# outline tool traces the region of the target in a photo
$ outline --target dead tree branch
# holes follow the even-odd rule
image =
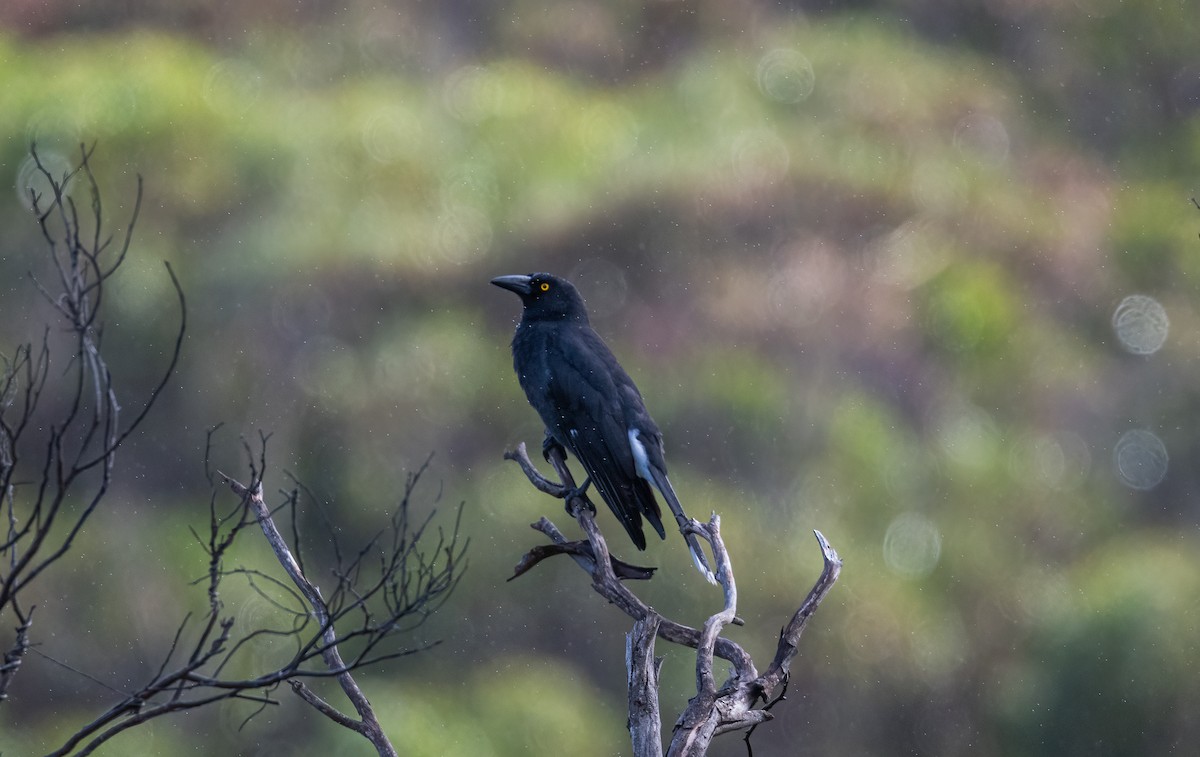
[[[52,173],[33,146],[30,156],[49,195],[30,190],[30,205],[40,230],[55,281],[51,286],[30,272],[30,279],[56,312],[70,345],[60,351],[49,327],[43,332],[39,348],[32,342],[21,344],[0,364],[0,512],[3,516],[3,531],[0,535],[0,619],[17,623],[0,671],[0,701],[6,699],[30,643],[34,604],[25,609],[21,593],[69,552],[109,491],[117,450],[142,424],[176,370],[186,330],[186,304],[182,289],[169,263],[165,267],[180,309],[174,343],[157,382],[139,402],[132,419],[124,420],[115,380],[101,348],[105,286],[124,263],[141,206],[142,184],[139,176],[134,207],[120,244],[114,247],[105,227],[100,191],[90,164],[93,149],[81,145],[79,162],[63,175]],[[81,212],[73,195],[86,192],[90,212]],[[52,362],[63,364],[52,387],[47,384]]]
[[[305,701],[336,722],[359,733],[369,740],[382,757],[395,757],[396,751],[384,732],[369,701],[353,677],[338,648],[338,641],[329,611],[319,589],[307,579],[275,524],[270,511],[263,498],[261,479],[255,480],[253,490],[230,478],[224,477],[232,490],[247,501],[278,561],[310,606],[321,629],[322,658],[361,718],[357,721],[346,717],[314,694],[301,681],[291,681],[293,690]]]
[[[255,455],[247,444],[248,485],[214,474],[209,464],[214,430],[209,432],[204,463],[211,489],[207,534],[195,534],[207,563],[195,585],[203,590],[202,608],[182,618],[160,663],[139,682],[118,687],[50,655],[48,645],[36,646],[31,584],[77,547],[79,535],[108,496],[118,450],[141,425],[176,371],[186,328],[186,302],[171,266],[165,267],[181,312],[172,345],[155,385],[133,401],[122,397],[102,347],[107,287],[126,259],[142,198],[140,177],[130,223],[118,241],[107,235],[99,189],[89,163],[93,150],[82,146],[79,164],[62,175],[53,174],[33,148],[32,156],[47,194],[30,193],[30,204],[45,244],[48,274],[29,276],[49,304],[68,343],[64,349],[58,329],[47,327],[37,348],[31,341],[0,357],[0,627],[13,634],[0,640],[0,703],[11,694],[29,649],[118,693],[118,701],[64,740],[52,755],[87,755],[126,730],[162,716],[234,699],[248,703],[250,717],[279,702],[275,694],[284,682],[317,711],[368,738],[382,756],[395,754],[369,704],[350,673],[429,648],[433,643],[405,647],[398,637],[421,626],[450,596],[465,569],[466,540],[460,539],[461,507],[448,530],[432,524],[436,508],[420,519],[413,516],[413,495],[426,465],[410,476],[389,520],[356,551],[343,551],[332,526],[320,536],[332,543],[333,559],[312,559],[308,577],[317,565],[328,570],[324,593],[306,576],[301,550],[300,502],[314,500],[298,483],[273,509],[263,501],[266,437]],[[237,556],[242,534],[256,525],[263,530],[288,578],[248,567]],[[319,679],[336,679],[359,717],[344,715],[306,684]],[[225,607],[231,583],[245,595],[263,600],[265,611],[248,618]],[[281,513],[291,513],[290,546],[274,523]],[[225,486],[232,486],[239,497],[231,504]],[[87,211],[76,206],[82,192],[87,198]]]
[[[658,674],[661,661],[654,658],[654,639],[658,638],[696,650],[696,695],[676,722],[667,757],[696,757],[706,754],[714,736],[733,731],[749,731],[773,717],[768,710],[778,700],[771,697],[786,681],[805,626],[838,577],[842,562],[822,534],[814,531],[824,559],[822,574],[782,631],[774,658],[764,674],[759,674],[751,658],[739,645],[721,636],[722,629],[737,620],[737,590],[730,558],[720,534],[720,519],[715,513],[707,524],[692,520],[689,529],[709,542],[714,553],[716,574],[723,591],[723,605],[699,630],[669,620],[646,605],[621,582],[624,563],[610,556],[607,545],[594,520],[595,508],[585,495],[579,494],[561,451],[552,447],[549,460],[559,476],[557,483],[539,474],[522,443],[516,451],[505,452],[505,458],[516,461],[535,488],[554,497],[566,498],[566,508],[587,535],[587,542],[571,542],[545,517],[532,526],[550,538],[552,545],[535,547],[518,563],[514,578],[553,554],[568,554],[591,576],[593,589],[636,621],[626,643],[626,660],[629,684],[629,728],[636,757],[659,757],[662,753]],[[715,656],[731,662],[730,678],[718,686],[712,669]],[[654,569],[640,568],[647,579]]]
[[[197,582],[207,587],[207,610],[197,624],[190,615],[178,627],[173,645],[152,678],[77,732],[51,755],[87,755],[122,731],[161,716],[202,707],[223,700],[244,700],[254,705],[249,717],[279,702],[274,693],[285,682],[299,698],[336,723],[367,738],[381,756],[397,755],[366,696],[353,677],[354,672],[434,646],[395,647],[396,636],[419,626],[450,596],[465,568],[466,541],[460,542],[458,517],[450,533],[429,530],[433,513],[415,524],[410,518],[410,505],[424,467],[410,476],[390,523],[357,552],[347,557],[338,546],[330,574],[335,581],[327,599],[301,568],[299,541],[289,546],[274,519],[285,510],[296,518],[298,491],[284,492],[281,504],[270,508],[263,497],[266,436],[257,457],[250,460],[249,485],[217,472],[212,482],[228,487],[239,497],[236,506],[222,510],[216,486],[210,501],[210,529],[202,544],[209,560],[206,575]],[[245,529],[258,525],[290,580],[282,581],[266,573],[230,564],[234,548]],[[226,580],[241,578],[277,611],[276,617],[245,625],[226,610],[222,595]],[[261,645],[283,640],[292,648],[281,664],[250,676],[235,676],[226,671],[243,668]],[[357,713],[357,719],[341,712],[306,685],[305,680],[335,679]],[[293,519],[292,532],[299,535],[299,528]]]
[[[628,676],[628,698],[629,728],[634,754],[640,757],[662,757],[661,729],[661,719],[659,703],[659,681],[663,658],[654,657],[654,649],[660,618],[657,614],[651,614],[646,618],[636,621],[626,639],[626,664]]]

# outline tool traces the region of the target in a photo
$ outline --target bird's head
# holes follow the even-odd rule
[[[524,306],[524,318],[528,320],[573,319],[587,321],[586,310],[582,298],[575,287],[568,281],[548,273],[527,274],[501,276],[491,280],[492,284],[516,293],[521,299]]]

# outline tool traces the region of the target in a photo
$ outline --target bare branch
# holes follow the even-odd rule
[[[31,193],[31,204],[45,244],[46,258],[57,276],[54,293],[31,274],[32,281],[60,317],[72,343],[63,374],[64,403],[51,411],[41,406],[53,353],[49,326],[43,333],[39,351],[28,344],[19,345],[0,378],[0,507],[4,512],[5,530],[0,542],[0,613],[23,617],[18,604],[21,592],[67,554],[108,493],[117,448],[138,429],[175,372],[186,327],[186,307],[181,285],[167,266],[182,311],[173,351],[157,385],[141,402],[141,411],[127,424],[120,421],[121,403],[102,348],[104,285],[118,271],[131,242],[140,207],[141,183],[121,254],[104,267],[99,262],[108,245],[98,185],[89,162],[95,148],[81,145],[79,162],[59,176],[51,171],[33,146],[31,158],[49,188],[48,198]],[[83,223],[68,187],[81,179],[90,195],[91,234],[83,232]],[[22,487],[18,476],[23,468],[27,477],[39,476],[35,485]],[[29,628],[19,620],[14,645],[24,633],[27,645]],[[8,668],[4,688],[10,687],[16,666]],[[40,457],[22,465],[32,446]],[[28,439],[31,428],[43,438]]]
[[[21,666],[24,657],[29,649],[29,631],[32,625],[33,607],[27,612],[22,612],[21,608],[14,602],[11,607],[18,622],[15,632],[12,647],[5,653],[0,669],[0,701],[5,700],[8,696],[7,692],[12,681]]]
[[[654,637],[696,649],[696,694],[676,724],[668,755],[695,757],[706,754],[712,739],[722,733],[751,730],[773,717],[768,710],[780,699],[768,701],[768,695],[786,681],[802,630],[839,575],[841,561],[820,532],[816,532],[826,565],[816,584],[782,632],[774,661],[766,673],[760,676],[751,658],[739,645],[720,636],[727,624],[742,624],[737,617],[737,590],[731,561],[720,534],[720,518],[714,513],[707,525],[691,520],[684,531],[704,538],[712,549],[724,601],[721,609],[709,617],[701,631],[660,616],[631,592],[619,579],[628,565],[610,556],[606,542],[595,523],[595,508],[577,489],[560,447],[549,448],[547,457],[560,479],[557,483],[538,473],[522,443],[515,451],[505,452],[505,458],[516,461],[536,490],[566,500],[566,508],[587,535],[586,542],[570,541],[545,517],[532,526],[550,538],[551,544],[532,547],[515,569],[514,578],[554,554],[568,554],[591,576],[593,589],[636,622],[626,644],[626,662],[629,685],[629,728],[636,757],[662,755],[658,673],[660,661],[654,658]],[[713,668],[715,656],[729,661],[734,668],[731,677],[718,687]]]
[[[0,702],[7,697],[25,654],[31,650],[117,694],[110,707],[68,737],[53,755],[89,754],[123,731],[161,716],[235,699],[252,704],[247,721],[278,702],[275,694],[284,682],[321,713],[369,738],[381,756],[396,754],[351,672],[431,648],[432,642],[400,648],[393,643],[399,633],[419,627],[447,598],[461,579],[467,542],[460,539],[462,507],[458,508],[452,530],[434,526],[432,510],[425,519],[410,520],[410,499],[423,467],[408,478],[403,498],[377,535],[356,553],[345,557],[324,514],[334,546],[333,584],[327,597],[305,576],[298,514],[301,486],[296,487],[273,509],[263,499],[267,435],[260,435],[257,451],[244,441],[250,485],[220,475],[240,494],[234,506],[216,488],[217,474],[209,463],[216,427],[205,436],[205,475],[211,486],[208,529],[191,529],[205,555],[206,569],[193,583],[203,593],[203,607],[183,617],[166,652],[145,681],[115,687],[77,665],[51,657],[31,640],[33,608],[26,609],[20,593],[78,544],[77,538],[108,495],[118,449],[141,425],[164,392],[178,364],[187,327],[186,298],[171,265],[164,266],[180,309],[174,344],[154,386],[134,401],[132,417],[122,415],[123,401],[103,350],[105,287],[127,259],[144,191],[139,177],[132,215],[118,244],[106,230],[104,207],[90,161],[94,147],[82,146],[77,165],[57,176],[32,148],[33,160],[49,190],[29,197],[44,242],[49,279],[29,278],[61,320],[70,342],[64,369],[50,386],[63,395],[52,416],[40,405],[57,350],[47,327],[39,351],[25,343],[0,361],[0,621],[16,621],[12,639],[0,645]],[[244,532],[258,524],[288,577],[236,565],[233,553]],[[227,611],[222,590],[228,580],[243,581],[268,611],[254,622]],[[357,719],[341,714],[301,683],[308,678],[336,679],[358,713]],[[267,665],[247,659],[259,643],[288,641],[278,662]],[[292,545],[287,543],[272,519],[281,508],[290,512]]]
[[[765,694],[770,695],[781,682],[785,681],[789,673],[790,665],[798,650],[799,640],[809,620],[828,593],[839,576],[842,565],[840,557],[820,531],[814,529],[814,534],[822,551],[824,566],[821,574],[800,607],[780,633],[780,638],[775,657],[770,665],[758,682]]]
[[[533,529],[544,532],[556,542],[548,545],[537,545],[530,549],[514,569],[514,574],[507,580],[511,581],[531,569],[543,560],[558,554],[568,554],[581,559],[576,561],[590,573],[590,565],[594,564],[595,559],[590,543],[585,541],[567,541],[548,519],[543,518],[538,522],[530,525]],[[632,565],[610,555],[610,564],[617,579],[649,580],[654,574],[657,568]]]
[[[306,685],[302,681],[293,679],[289,683],[294,693],[321,713],[338,724],[351,730],[367,735],[363,723],[345,715],[317,695]]]
[[[254,481],[252,489],[226,477],[227,481],[234,492],[247,499],[256,516],[266,538],[281,565],[309,603],[322,629],[321,639],[324,645],[321,653],[330,671],[337,671],[336,676],[339,684],[361,719],[353,728],[370,740],[382,757],[395,756],[396,751],[381,727],[369,701],[355,680],[340,653],[331,617],[319,589],[306,578],[273,521],[270,510],[263,499],[261,479]],[[350,719],[334,719],[344,726]],[[328,715],[329,706],[325,705],[320,711]]]
[[[348,564],[338,565],[332,573],[343,576],[327,600],[305,575],[272,519],[276,510],[265,503],[261,476],[265,467],[265,452],[251,453],[247,447],[252,476],[249,487],[217,471],[213,472],[240,496],[237,509],[222,513],[212,498],[209,534],[202,544],[208,557],[207,575],[196,583],[207,584],[208,609],[200,623],[181,622],[169,652],[153,678],[74,734],[55,754],[85,754],[132,726],[160,716],[234,698],[257,704],[248,719],[277,702],[273,693],[286,681],[299,697],[331,720],[368,738],[381,756],[395,754],[366,697],[353,679],[352,672],[429,648],[432,644],[396,650],[380,647],[411,617],[418,623],[441,602],[458,583],[466,544],[458,544],[459,520],[450,536],[439,531],[433,557],[427,557],[422,537],[427,519],[413,531],[406,514],[395,514],[391,524],[399,530],[386,541],[372,540],[380,549],[382,575],[368,579],[366,571],[356,571],[361,581],[346,579]],[[224,579],[241,576],[284,620],[283,626],[262,625],[243,628],[225,612],[219,592]],[[258,523],[288,576],[286,583],[259,570],[225,566],[239,535]],[[230,678],[222,672],[256,640],[270,637],[291,639],[297,645],[290,659],[277,667],[247,678]],[[358,713],[358,718],[343,714],[301,682],[308,678],[335,678]],[[411,476],[399,509],[406,510],[417,477]],[[354,653],[342,653],[346,644],[355,645]],[[334,630],[345,622],[347,627],[339,633]],[[284,508],[294,496],[288,493]]]
[[[659,705],[659,681],[663,658],[654,657],[654,646],[660,620],[658,614],[651,614],[647,618],[636,621],[626,639],[626,665],[628,676],[628,704],[629,720],[628,725],[635,755],[646,757],[662,757],[661,729],[661,719]]]

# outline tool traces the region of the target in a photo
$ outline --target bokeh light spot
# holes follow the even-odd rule
[[[941,543],[941,533],[934,522],[919,513],[909,512],[897,516],[888,527],[883,540],[883,554],[885,562],[893,572],[907,578],[921,578],[931,573],[940,559]]]
[[[947,267],[952,257],[943,241],[938,238],[935,225],[928,219],[909,220],[873,243],[872,248],[879,256],[879,274],[886,281],[904,289],[913,289],[927,282]]]
[[[1019,438],[1011,450],[1009,460],[1010,470],[1014,478],[1026,484],[1059,490],[1071,488],[1079,484],[1086,475],[1090,465],[1090,455],[1085,441],[1077,434],[1067,432],[1059,434],[1032,434]]]
[[[936,442],[947,459],[962,467],[977,470],[984,470],[995,460],[998,436],[995,423],[991,416],[981,409],[973,406],[957,406],[947,410],[937,431]]]
[[[996,117],[985,114],[973,114],[960,119],[955,129],[953,139],[954,144],[962,154],[975,159],[986,165],[996,166],[1005,162],[1009,156],[1010,142],[1008,131],[1002,122]]]
[[[361,138],[364,149],[371,159],[382,164],[391,163],[403,157],[414,149],[414,144],[421,145],[424,141],[421,124],[414,115],[399,108],[388,108],[375,113],[366,118],[361,126]]]
[[[634,115],[628,108],[606,102],[589,107],[578,127],[578,139],[580,149],[592,158],[601,162],[614,162],[627,158],[635,153],[638,141],[639,125]]]
[[[1124,298],[1113,313],[1112,324],[1116,337],[1123,348],[1130,353],[1138,355],[1149,355],[1158,351],[1166,341],[1169,330],[1169,319],[1163,306],[1154,298],[1144,295],[1131,295]]]
[[[447,109],[453,116],[465,121],[472,121],[480,119],[484,116],[482,102],[486,95],[485,69],[477,65],[466,65],[449,74],[444,84],[443,99]]]
[[[214,111],[239,115],[246,113],[256,102],[262,93],[264,78],[261,72],[248,64],[228,58],[215,64],[210,68],[205,81],[203,93],[205,100]]]
[[[458,264],[487,253],[491,246],[493,235],[493,228],[487,215],[474,207],[464,205],[456,208],[442,216],[438,224],[437,245],[443,260]]]
[[[774,131],[764,128],[748,130],[736,137],[732,146],[734,176],[743,183],[758,186],[768,186],[776,184],[786,176],[790,161],[790,152],[786,144]]]
[[[498,183],[494,171],[482,161],[474,161],[455,167],[441,175],[439,192],[443,211],[452,212],[464,206],[479,208],[485,208],[496,202],[500,195]]]
[[[1122,434],[1114,449],[1114,466],[1119,477],[1124,484],[1136,490],[1149,490],[1161,482],[1166,475],[1169,459],[1165,445],[1154,433],[1143,429],[1134,429]]]
[[[770,51],[761,58],[757,67],[756,77],[759,88],[764,95],[778,102],[793,104],[807,99],[812,93],[815,87],[815,75],[810,61],[801,53],[793,49],[781,48]]]
[[[461,121],[472,123],[495,117],[519,117],[527,113],[537,100],[528,74],[520,69],[499,64],[489,66],[469,65],[461,67],[450,74],[443,84],[443,101],[449,113]]]
[[[959,212],[966,206],[968,185],[966,177],[957,165],[945,161],[929,160],[920,162],[913,170],[910,188],[911,195],[920,208],[933,215],[951,215]]]

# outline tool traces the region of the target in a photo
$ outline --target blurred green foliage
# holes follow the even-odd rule
[[[665,432],[673,477],[692,516],[721,512],[748,626],[729,633],[763,660],[820,566],[810,529],[821,528],[847,561],[842,579],[806,634],[788,700],[755,736],[756,754],[1145,755],[1185,750],[1200,737],[1197,508],[1197,294],[1200,212],[1189,203],[1200,161],[1198,24],[1184,4],[874,2],[835,12],[824,5],[575,3],[547,11],[539,3],[313,4],[280,23],[275,2],[257,11],[196,2],[184,8],[149,1],[0,12],[0,166],[18,190],[0,203],[0,353],[39,336],[52,315],[24,274],[45,271],[35,224],[23,205],[29,143],[61,167],[92,141],[108,219],[126,221],[138,173],[147,192],[130,262],[107,305],[105,338],[118,379],[135,399],[169,338],[171,298],[160,260],[170,260],[188,293],[191,322],[182,371],[147,429],[119,459],[119,486],[72,562],[45,578],[38,601],[38,650],[118,689],[158,665],[182,616],[201,602],[205,556],[188,531],[205,525],[204,429],[224,420],[217,467],[239,469],[239,435],[271,430],[270,473],[292,472],[324,498],[347,539],[373,534],[408,471],[435,452],[428,506],[465,502],[471,569],[453,600],[406,644],[445,643],[366,676],[365,685],[404,754],[616,754],[625,751],[623,618],[596,598],[573,565],[550,563],[510,584],[503,580],[537,536],[525,526],[544,513],[568,526],[556,503],[534,494],[500,452],[542,434],[512,375],[507,346],[518,303],[485,283],[497,274],[547,269],[574,277]],[[356,754],[366,746],[283,694],[280,704],[243,724],[253,709],[231,705],[135,729],[106,746],[107,754]],[[29,755],[48,749],[106,705],[106,689],[34,655],[0,710],[0,751]],[[662,569],[642,591],[657,609],[695,624],[717,605],[673,537],[637,557]],[[1125,352],[1110,320],[1123,296],[1152,295],[1171,317],[1163,349],[1146,356]],[[1139,490],[1113,454],[1128,429],[1153,431],[1171,454],[1165,479]],[[664,645],[664,715],[681,708],[692,685],[689,655]],[[257,620],[261,598],[230,584],[228,607]],[[267,561],[248,540],[239,559]],[[716,753],[743,753],[730,736]]]

